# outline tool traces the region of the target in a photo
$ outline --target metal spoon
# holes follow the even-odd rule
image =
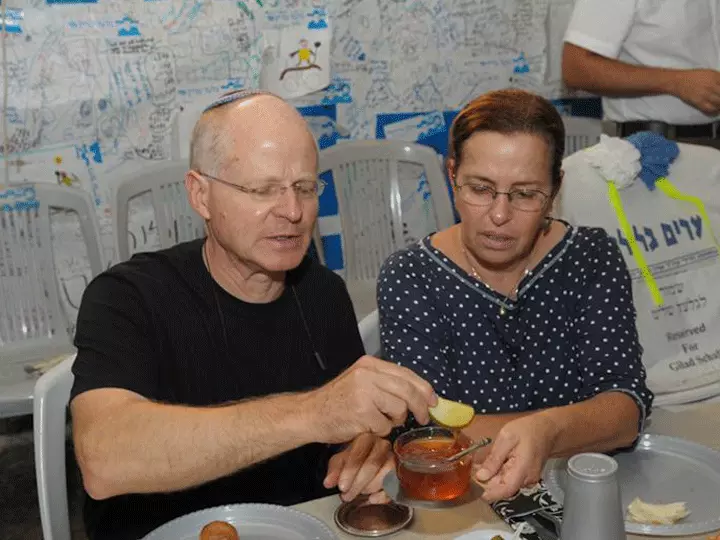
[[[453,462],[479,449],[488,445],[493,441],[489,438],[484,438],[474,443],[467,448],[443,460],[444,464],[445,463]]]

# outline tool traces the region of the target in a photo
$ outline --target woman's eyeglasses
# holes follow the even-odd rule
[[[511,206],[517,210],[531,212],[542,210],[550,197],[542,191],[529,189],[514,189],[508,192],[499,191],[490,186],[469,183],[455,186],[461,199],[468,204],[474,206],[490,206],[494,201],[498,195],[506,195]]]

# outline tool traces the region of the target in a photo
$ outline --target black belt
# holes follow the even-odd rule
[[[713,139],[720,138],[720,122],[696,125],[678,125],[657,121],[634,121],[630,122],[617,123],[620,137],[625,137],[637,132],[644,131],[651,131],[662,135],[669,139],[677,139],[708,138]]]

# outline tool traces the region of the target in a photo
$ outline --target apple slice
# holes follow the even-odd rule
[[[431,419],[438,424],[444,427],[454,429],[461,429],[469,425],[473,421],[475,414],[474,409],[468,405],[438,397],[438,402],[436,406],[429,408],[429,414]]]

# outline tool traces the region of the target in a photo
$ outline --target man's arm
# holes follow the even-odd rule
[[[96,500],[126,493],[142,493],[178,491],[207,482],[311,442],[313,430],[309,427],[305,395],[281,395],[219,407],[198,408],[155,403],[127,390],[108,388],[88,391],[76,397],[71,404],[75,447],[86,490]]]
[[[667,94],[678,98],[708,115],[716,115],[720,110],[720,72],[709,69],[696,69],[686,70],[632,65],[615,59],[606,57],[566,41],[564,45],[562,64],[563,80],[568,87],[587,91],[598,95],[612,97],[634,97]]]
[[[632,65],[615,59],[606,57],[571,43],[566,42],[563,49],[562,70],[564,83],[570,88],[579,89],[605,96],[616,97],[630,97],[676,93],[681,70]]]
[[[121,494],[177,491],[213,480],[310,442],[333,443],[346,442],[365,432],[385,437],[394,426],[403,424],[410,410],[423,424],[428,421],[428,408],[436,403],[432,387],[408,369],[365,355],[340,375],[322,387],[303,394],[287,394],[218,407],[198,408],[155,403],[129,391],[110,388],[91,390],[78,395],[72,403],[74,441],[84,483],[89,494],[99,499]]]

